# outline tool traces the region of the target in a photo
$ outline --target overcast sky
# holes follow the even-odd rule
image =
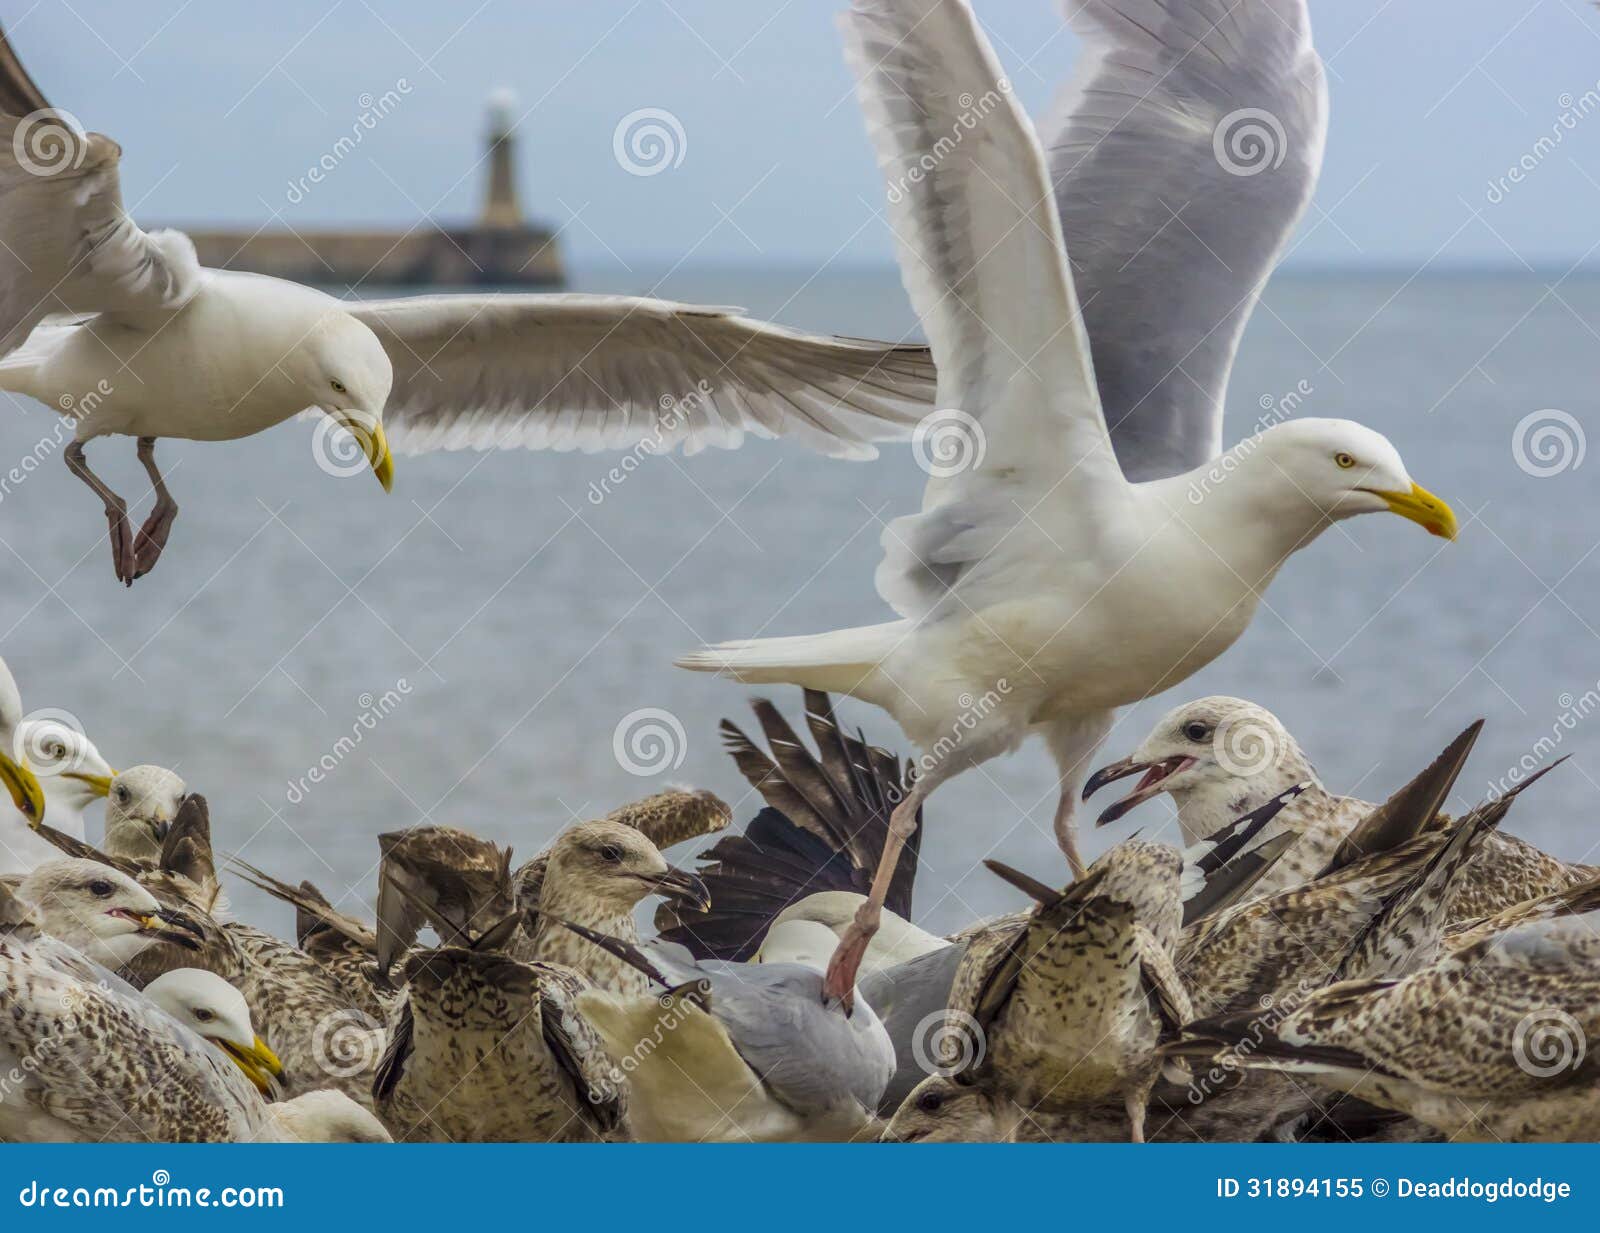
[[[872,214],[882,192],[840,54],[833,0],[338,0],[274,0],[270,3],[179,0],[21,0],[4,8],[16,46],[53,103],[123,143],[125,196],[143,222],[262,224],[277,212],[285,225],[407,225],[424,215],[444,221],[474,214],[481,189],[480,144],[486,96],[498,85],[516,90],[522,191],[531,211],[563,227],[564,250],[574,261],[877,262],[892,258],[886,226]],[[1317,43],[1329,67],[1332,119],[1325,172],[1293,261],[1312,265],[1526,264],[1566,268],[1600,242],[1600,102],[1551,149],[1536,146],[1600,79],[1600,11],[1577,0],[1312,0]],[[979,0],[977,8],[1028,108],[1041,113],[1078,53],[1049,0]],[[643,108],[667,111],[683,133],[675,159],[656,175],[630,175],[613,152],[619,120]],[[368,110],[386,112],[320,183],[296,186]],[[1524,157],[1534,169],[1506,192],[1489,188]]]

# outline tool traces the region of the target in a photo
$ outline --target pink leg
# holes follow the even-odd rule
[[[868,946],[880,925],[882,908],[904,846],[916,830],[918,809],[931,786],[919,781],[891,813],[888,836],[866,902],[861,906],[832,955],[824,981],[824,998],[841,1002],[848,1012],[852,1008],[856,978]]]

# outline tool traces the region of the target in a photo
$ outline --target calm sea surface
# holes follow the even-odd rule
[[[250,441],[218,445],[165,442],[160,452],[183,511],[160,569],[128,591],[114,584],[98,501],[64,469],[48,412],[21,402],[0,421],[0,475],[45,439],[41,467],[0,491],[0,649],[20,678],[28,708],[64,708],[78,717],[114,765],[169,764],[211,800],[217,843],[288,879],[312,878],[333,896],[371,897],[376,833],[429,820],[470,828],[532,855],[562,826],[674,782],[707,786],[738,802],[741,823],[755,806],[715,737],[717,719],[748,715],[743,688],[670,668],[672,654],[705,639],[818,631],[887,617],[871,586],[880,520],[916,508],[923,477],[904,448],[870,464],[834,464],[768,441],[686,460],[648,459],[619,485],[605,480],[617,457],[518,453],[401,458],[390,497],[366,474],[336,479],[314,465],[311,425],[295,421]],[[1600,278],[1280,276],[1253,320],[1230,388],[1229,441],[1249,430],[1265,404],[1304,389],[1300,414],[1353,417],[1389,434],[1418,480],[1452,501],[1466,525],[1451,546],[1396,518],[1368,517],[1332,531],[1286,566],[1253,627],[1226,656],[1170,694],[1125,712],[1105,757],[1125,754],[1167,706],[1211,692],[1242,694],[1280,714],[1333,788],[1377,797],[1406,779],[1473,717],[1490,720],[1455,804],[1464,805],[1519,763],[1575,755],[1513,810],[1506,826],[1569,858],[1600,859],[1600,551],[1600,460],[1517,464],[1517,427],[1535,411],[1561,411],[1600,437]],[[1055,786],[1046,751],[1032,747],[942,789],[929,808],[918,916],[940,930],[1018,903],[978,862],[989,854],[1054,879],[1061,864],[1048,833]],[[899,338],[914,322],[893,272],[688,271],[618,271],[578,279],[577,289],[643,292],[747,308],[793,325]],[[665,710],[684,733],[681,764],[641,777],[618,765],[612,734],[640,708]],[[93,465],[131,499],[147,489],[127,440],[93,448]],[[1089,841],[1092,851],[1131,832],[1174,835],[1165,805],[1154,802]],[[286,931],[289,911],[237,887],[239,914]],[[856,706],[847,713],[882,744],[902,741],[887,716]],[[773,693],[798,716],[798,693]]]

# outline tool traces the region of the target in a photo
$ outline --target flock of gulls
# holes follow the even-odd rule
[[[1326,131],[1326,90],[1302,0],[1087,0],[1067,6],[1084,50],[1044,139],[1024,114],[966,0],[856,0],[840,23],[887,193],[902,275],[929,345],[812,336],[715,308],[611,296],[435,296],[350,303],[277,279],[202,268],[182,233],[141,231],[121,206],[116,142],[65,122],[0,35],[0,382],[75,421],[65,462],[103,502],[117,581],[129,585],[156,565],[178,512],[154,459],[159,438],[242,438],[310,409],[354,436],[386,491],[397,481],[392,450],[738,445],[745,435],[784,436],[851,458],[953,415],[972,457],[931,469],[921,511],[888,524],[876,587],[899,619],[868,627],[706,646],[678,663],[750,683],[801,687],[806,737],[767,699],[754,704],[765,746],[724,720],[727,750],[765,806],[733,833],[733,810],[708,792],[672,789],[564,830],[533,860],[451,826],[418,826],[381,836],[371,908],[214,846],[207,800],[160,766],[115,771],[82,733],[25,706],[0,664],[0,778],[16,808],[0,830],[0,1140],[897,1141],[1599,1139],[1600,870],[1565,863],[1502,831],[1519,789],[1453,816],[1443,811],[1479,732],[1476,723],[1381,804],[1334,795],[1269,711],[1216,696],[1178,706],[1125,758],[1094,768],[1119,708],[1178,685],[1238,639],[1283,561],[1338,519],[1391,511],[1448,540],[1457,522],[1380,434],[1350,421],[1289,417],[1222,451],[1222,412],[1232,359],[1254,303],[1315,187]],[[934,788],[1038,734],[1058,763],[1060,872],[986,865],[1018,895],[1015,912],[939,937],[914,923],[915,867]],[[1130,836],[1087,864],[1076,837],[1080,801],[1135,775],[1134,788],[1097,818],[1109,826],[1157,794],[1175,804],[1182,846]],[[104,435],[134,436],[156,500],[141,528],[87,462],[85,444]],[[236,877],[294,906],[292,941],[232,918],[225,885]],[[830,694],[886,710],[917,750],[909,760],[840,727]],[[1242,169],[1229,122],[1268,116],[1266,161]],[[689,870],[662,851],[716,835]],[[84,810],[104,800],[104,837],[90,844]],[[651,938],[636,920],[659,897]]]

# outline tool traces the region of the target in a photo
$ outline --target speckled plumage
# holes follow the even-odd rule
[[[1163,791],[1173,798],[1187,840],[1202,838],[1244,811],[1255,808],[1292,783],[1306,782],[1307,790],[1283,812],[1263,839],[1289,829],[1302,836],[1253,891],[1258,898],[1308,881],[1324,868],[1348,835],[1379,806],[1361,799],[1334,794],[1326,788],[1293,737],[1273,713],[1245,700],[1218,696],[1184,704],[1162,717],[1131,757],[1102,773],[1101,782],[1143,770],[1187,763],[1134,793],[1139,800]],[[1468,921],[1600,875],[1600,867],[1565,863],[1515,836],[1491,834],[1457,885],[1447,911],[1450,921]],[[1127,807],[1113,806],[1107,813],[1119,818]],[[1449,824],[1449,815],[1440,815],[1437,826]]]
[[[1143,1102],[1157,1071],[1155,1048],[1165,1012],[1187,1018],[1187,1000],[1171,973],[1171,954],[1181,929],[1181,855],[1169,846],[1130,840],[1105,853],[1080,881],[1038,907],[1023,921],[1003,924],[974,938],[954,981],[950,1008],[977,1021],[988,1052],[973,1068],[992,1070],[1003,1095],[1025,1109],[1054,1109],[1124,1097],[1139,1138]],[[1182,1000],[1173,1012],[1163,1011],[1162,1000]]]
[[[389,1042],[375,1085],[376,1110],[398,1141],[589,1142],[618,1135],[624,1111],[623,1097],[611,1080],[611,1065],[594,1031],[573,1009],[573,999],[586,985],[575,973],[550,965],[522,963],[494,949],[447,947],[410,955],[405,964],[406,991],[389,1019]]]
[[[0,1141],[207,1141],[274,1140],[281,1137],[259,1097],[238,1068],[136,993],[131,987],[66,944],[37,930],[8,890],[0,889],[0,941],[0,1073],[23,1075],[22,1081],[0,1085]]]
[[[1347,981],[1316,993],[1239,1055],[1242,1064],[1302,1072],[1367,1100],[1409,1113],[1454,1137],[1474,1139],[1593,1139],[1600,1135],[1600,1061],[1586,1049],[1600,1028],[1600,912],[1533,921],[1481,940],[1400,981]],[[1238,1018],[1198,1022],[1185,1036],[1196,1048],[1231,1040],[1238,1030]]]

